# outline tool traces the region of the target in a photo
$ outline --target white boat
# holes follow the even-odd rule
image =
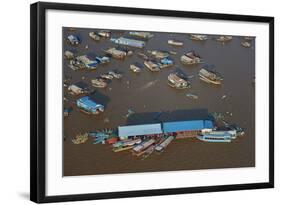
[[[173,40],[168,40],[168,44],[176,46],[183,46],[183,42],[174,40],[172,39]]]

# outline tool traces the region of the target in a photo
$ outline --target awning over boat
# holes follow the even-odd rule
[[[193,131],[198,130],[209,129],[213,128],[213,122],[209,120],[189,120],[191,121],[186,121],[168,122],[164,122],[163,125],[163,129],[164,133],[174,132],[187,131]]]
[[[157,124],[151,124],[137,125],[123,126],[119,126],[118,129],[118,136],[121,137],[134,136],[145,135],[156,134],[160,134],[162,133],[161,124],[159,123],[155,123]]]

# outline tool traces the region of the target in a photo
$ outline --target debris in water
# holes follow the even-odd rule
[[[228,96],[224,95],[220,98],[223,99],[224,99]]]
[[[151,81],[147,83],[139,89],[142,90],[142,91],[147,89],[151,87],[157,83],[158,82],[160,81],[158,80],[153,80],[155,81]]]
[[[87,46],[86,44],[85,49],[88,49],[88,45]]]
[[[185,95],[189,98],[197,100],[198,98],[198,96],[194,94],[188,93]]]

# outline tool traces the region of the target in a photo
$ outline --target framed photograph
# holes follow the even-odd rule
[[[40,2],[31,5],[31,183],[31,200],[38,203],[83,200],[87,200],[220,191],[270,188],[274,188],[274,18],[270,17],[163,10]]]

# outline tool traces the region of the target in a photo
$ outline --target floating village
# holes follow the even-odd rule
[[[214,112],[208,113],[208,117],[197,119],[181,118],[181,120],[157,120],[153,123],[133,124],[92,130],[84,133],[78,133],[71,138],[72,144],[82,144],[90,141],[94,144],[103,144],[112,148],[112,152],[129,152],[137,158],[144,159],[154,153],[161,153],[167,150],[173,140],[188,139],[195,139],[207,143],[230,143],[239,137],[244,136],[244,129],[234,122],[230,122],[225,119],[225,114],[230,116],[234,113],[229,112],[225,113]],[[181,48],[186,42],[173,38],[163,42],[171,46],[172,50],[150,50],[146,49],[147,42],[156,37],[152,32],[131,31],[126,35],[115,35],[109,30],[89,31],[88,36],[93,42],[108,41],[114,46],[106,48],[100,48],[104,55],[96,56],[92,56],[88,55],[88,45],[85,46],[85,53],[75,53],[72,49],[64,50],[64,61],[66,61],[69,69],[76,72],[80,72],[84,70],[93,71],[99,70],[102,65],[111,64],[113,59],[124,62],[133,55],[137,56],[142,63],[136,62],[122,68],[128,70],[134,75],[139,75],[146,70],[152,73],[160,72],[175,66],[174,55],[177,54],[177,48]],[[107,108],[104,104],[96,102],[90,94],[103,89],[111,89],[110,84],[113,81],[118,81],[122,80],[123,76],[122,70],[117,68],[102,73],[90,80],[90,85],[79,82],[74,82],[68,77],[64,77],[64,83],[65,93],[72,96],[75,100],[71,101],[71,106],[64,107],[64,118],[66,119],[72,115],[73,109],[77,109],[84,114],[94,118],[107,112]],[[194,50],[187,50],[181,54],[179,60],[181,64],[176,66],[183,66],[187,67],[197,65],[197,76],[193,75],[184,75],[180,72],[173,70],[166,77],[166,82],[164,86],[168,86],[176,92],[178,90],[184,91],[185,97],[191,101],[199,100],[200,96],[194,93],[188,91],[193,86],[191,80],[196,78],[204,83],[208,86],[221,86],[224,82],[224,77],[215,69],[215,65],[208,64],[201,55]],[[207,35],[199,34],[186,34],[186,38],[192,41],[199,43],[209,41],[213,41],[219,44],[226,44],[232,41],[233,36],[221,36],[211,37]],[[65,42],[74,49],[79,46],[83,40],[76,35],[74,27],[68,29],[72,29],[72,33],[66,37]],[[240,46],[248,49],[252,47],[253,37],[241,37]],[[128,108],[127,118],[136,113],[132,108]],[[157,116],[164,115],[170,115],[164,111],[159,111]],[[226,94],[221,96],[221,101],[228,97]],[[64,100],[70,101],[65,95]]]

